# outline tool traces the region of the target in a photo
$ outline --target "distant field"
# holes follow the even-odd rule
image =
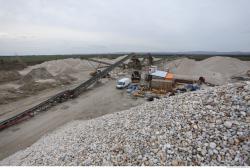
[[[121,55],[112,55],[106,54],[108,55],[43,55],[25,56],[0,56],[0,61],[11,62],[15,62],[22,61],[24,63],[29,64],[27,65],[39,63],[46,61],[61,59],[72,58],[80,58],[82,59],[88,57],[101,57],[114,58]]]
[[[39,64],[43,62],[48,61],[60,59],[73,58],[78,58],[82,59],[87,57],[91,58],[89,57],[103,57],[112,59],[124,54],[93,54],[91,55],[44,55],[24,56],[0,56],[0,70],[19,70],[31,65]],[[152,54],[152,56],[157,57],[186,57],[197,60],[202,60],[211,57],[211,55],[207,56],[208,55],[156,55]],[[250,56],[228,56],[231,57],[237,58],[244,61],[250,61]]]
[[[71,58],[78,58],[82,59],[88,57],[99,57],[114,58],[120,55],[110,55],[106,54],[108,55],[47,55],[29,56],[0,56],[0,70],[19,70],[31,65],[39,64],[44,62],[47,61],[62,59]]]

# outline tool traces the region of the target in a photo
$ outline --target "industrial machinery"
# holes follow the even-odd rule
[[[139,71],[133,71],[132,76],[131,74],[131,79],[132,83],[139,83],[141,79],[141,75]]]
[[[108,73],[112,71],[115,68],[119,66],[124,62],[134,55],[135,54],[130,54],[113,64],[108,67],[102,71],[100,71],[95,75],[75,88],[71,90],[66,90],[59,93],[44,101],[37,105],[18,114],[5,120],[0,122],[0,131],[6,128],[21,122],[28,119],[32,117],[38,113],[45,111],[54,106],[58,104],[66,101],[70,99],[78,97],[80,94],[93,84],[102,78],[108,75]]]
[[[128,64],[128,68],[130,68],[140,70],[142,69],[142,66],[140,60],[135,56],[133,56]]]

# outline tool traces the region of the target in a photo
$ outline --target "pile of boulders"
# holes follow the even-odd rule
[[[0,165],[175,165],[232,165],[236,166],[250,165],[250,143],[249,139],[250,135],[250,82],[242,82],[191,92],[185,93],[167,98],[155,100],[127,110],[86,121],[74,121],[45,136],[30,147],[11,156],[1,161]]]

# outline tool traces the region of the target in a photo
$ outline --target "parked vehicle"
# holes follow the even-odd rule
[[[123,78],[117,81],[116,89],[117,88],[118,89],[122,89],[127,87],[131,82],[132,81],[128,78]]]
[[[127,93],[131,93],[139,89],[139,88],[138,84],[130,84],[127,89]]]

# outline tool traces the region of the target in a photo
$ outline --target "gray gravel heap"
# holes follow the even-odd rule
[[[30,147],[11,156],[1,161],[0,165],[250,165],[249,156],[250,146],[250,82],[243,82],[241,83],[229,84],[222,86],[199,91],[186,93],[175,96],[146,103],[129,110],[123,111],[86,121],[74,121],[45,136]]]

